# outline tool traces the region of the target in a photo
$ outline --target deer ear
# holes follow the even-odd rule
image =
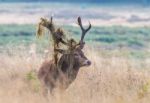
[[[79,16],[77,20],[79,25],[81,25],[82,21],[81,23],[81,17]]]

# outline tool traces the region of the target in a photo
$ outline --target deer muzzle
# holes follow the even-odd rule
[[[90,66],[91,65],[91,61],[87,60],[84,60],[86,61],[82,64],[85,66]]]

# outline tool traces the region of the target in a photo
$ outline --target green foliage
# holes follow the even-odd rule
[[[31,90],[33,90],[35,92],[39,92],[40,88],[40,84],[38,79],[37,76],[36,72],[32,70],[30,71],[26,74],[26,79]]]
[[[141,99],[145,97],[149,92],[150,94],[150,81],[147,82],[141,86],[141,87],[138,94],[139,99]]]
[[[36,80],[36,75],[34,71],[31,71],[27,73],[26,76],[27,80],[31,81],[32,80]]]

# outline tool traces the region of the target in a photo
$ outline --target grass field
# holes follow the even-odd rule
[[[150,69],[149,71],[150,63],[150,59],[145,59],[141,61],[131,58],[118,57],[114,55],[108,57],[104,56],[102,52],[98,52],[93,49],[95,48],[85,48],[87,56],[92,61],[92,65],[87,68],[81,68],[76,80],[72,83],[65,93],[61,94],[56,90],[54,97],[49,97],[49,101],[47,101],[41,92],[41,88],[38,80],[36,74],[40,65],[45,58],[37,54],[35,56],[30,56],[26,54],[22,55],[11,55],[13,56],[5,55],[0,55],[1,60],[0,61],[0,99],[0,103],[16,103],[20,102],[25,103],[35,103],[33,102],[40,103],[78,103],[100,103],[98,102],[105,103],[149,103],[150,97]],[[44,55],[46,54],[41,54]]]
[[[0,103],[65,103],[149,103],[150,99],[150,49],[149,45],[150,37],[150,27],[142,27],[132,28],[119,26],[105,27],[93,27],[92,29],[86,38],[86,42],[87,44],[84,50],[88,58],[92,61],[92,65],[87,68],[81,68],[76,80],[72,83],[65,93],[61,94],[56,90],[54,97],[49,96],[49,101],[42,95],[41,91],[41,87],[37,78],[36,74],[41,63],[46,59],[51,58],[52,52],[47,53],[47,51],[51,46],[48,41],[50,39],[45,37],[38,40],[35,36],[35,30],[36,26],[32,25],[0,25],[0,90]],[[73,36],[78,40],[80,36],[80,29],[76,27],[68,26],[64,26],[65,30],[69,37]]]

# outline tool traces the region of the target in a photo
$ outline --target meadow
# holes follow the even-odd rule
[[[90,32],[86,38],[86,46],[84,51],[88,58],[92,61],[92,65],[87,68],[85,67],[81,69],[76,79],[71,85],[64,93],[60,93],[56,90],[54,97],[49,96],[49,101],[42,95],[41,91],[41,87],[36,75],[39,68],[42,62],[46,59],[50,59],[53,52],[52,52],[51,48],[50,37],[47,35],[42,38],[38,39],[36,37],[36,25],[25,24],[23,25],[8,24],[6,25],[0,25],[0,90],[0,103],[38,103],[149,103],[150,99],[150,47],[149,43],[150,39],[150,27],[137,27],[115,26],[103,26],[93,27]],[[80,28],[73,26],[62,25],[68,37],[75,37],[78,41],[80,37]]]

